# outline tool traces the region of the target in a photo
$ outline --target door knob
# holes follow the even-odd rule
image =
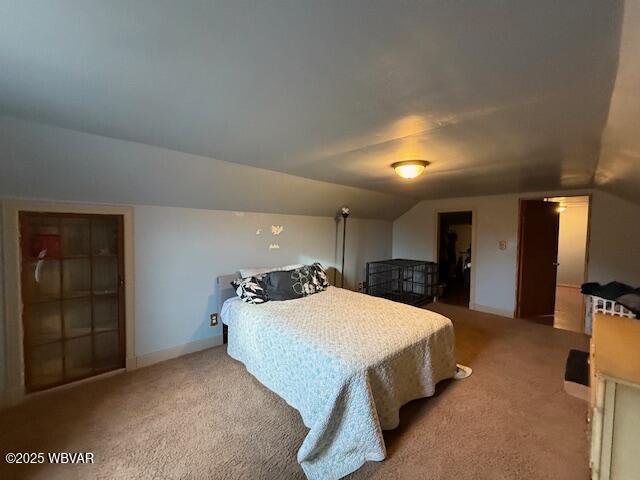
[[[555,266],[559,266],[561,264],[557,262],[553,262],[554,267]]]

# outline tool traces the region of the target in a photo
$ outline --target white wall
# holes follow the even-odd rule
[[[629,284],[636,287],[640,287],[640,205],[622,199],[612,194],[597,190],[593,195],[591,213],[591,220],[588,275],[589,280],[603,283],[614,280]]]
[[[579,286],[583,283],[585,278],[585,267],[589,210],[588,203],[580,204],[576,205],[570,204],[565,211],[560,214],[559,229],[558,262],[557,283],[562,285],[571,286]]]
[[[398,257],[432,261],[436,258],[437,212],[473,210],[473,229],[475,233],[475,250],[472,249],[472,276],[475,275],[475,289],[472,293],[471,303],[506,315],[512,314],[514,308],[517,244],[518,195],[500,195],[496,196],[475,197],[422,201],[395,221],[393,225],[393,256]],[[500,251],[498,247],[501,240],[507,240],[507,249]]]
[[[518,212],[520,198],[538,198],[571,194],[584,195],[591,191],[569,192],[548,192],[487,196],[423,201],[398,218],[393,225],[393,256],[429,260],[435,259],[436,212],[441,211],[474,210],[475,248],[473,254],[472,273],[476,278],[471,300],[475,307],[507,315],[513,315],[516,299]],[[600,191],[593,191],[590,234],[588,280],[606,282],[614,279],[640,287],[640,206]],[[498,245],[500,240],[507,240],[507,250],[499,250]]]
[[[336,250],[336,223],[334,218],[144,206],[136,206],[135,213],[136,354],[141,355],[221,334],[221,326],[214,328],[209,327],[209,314],[218,311],[216,285],[216,277],[235,273],[240,267],[268,266],[319,261],[327,267],[339,265],[342,231],[338,228],[339,242]],[[391,223],[386,221],[350,219],[347,226],[346,286],[353,287],[363,279],[364,262],[388,258],[391,253]],[[285,229],[278,237],[271,234],[271,225],[281,225]],[[279,244],[280,249],[268,249],[271,243]],[[255,235],[259,228],[262,234]]]

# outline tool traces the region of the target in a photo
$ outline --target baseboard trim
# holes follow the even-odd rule
[[[126,371],[131,371],[136,369],[136,357],[134,356],[127,356],[127,357],[125,361],[125,367]]]
[[[510,318],[514,318],[515,316],[513,311],[491,307],[479,304],[473,303],[469,303],[469,309],[481,312],[505,317]]]
[[[136,368],[140,368],[148,366],[167,360],[179,357],[191,353],[221,345],[223,344],[223,336],[221,335],[193,341],[185,344],[137,356],[136,359]]]

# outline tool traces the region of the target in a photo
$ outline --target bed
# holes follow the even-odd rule
[[[324,291],[298,299],[254,305],[229,296],[224,302],[221,312],[222,322],[228,326],[228,354],[245,365],[249,372],[298,411],[309,431],[297,454],[298,461],[309,479],[339,479],[358,469],[367,461],[381,461],[387,456],[382,431],[399,426],[399,407],[412,400],[433,395],[437,382],[454,376],[456,369],[454,350],[454,332],[451,320],[434,312],[334,287],[329,287]]]

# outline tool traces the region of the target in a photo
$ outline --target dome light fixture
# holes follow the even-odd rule
[[[429,162],[424,160],[407,160],[407,161],[394,162],[391,166],[395,171],[397,175],[403,178],[408,179],[412,179],[417,177],[423,173],[427,165],[429,165]]]

